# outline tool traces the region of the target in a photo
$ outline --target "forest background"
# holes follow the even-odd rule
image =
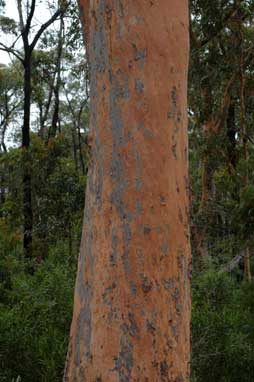
[[[49,382],[62,381],[73,303],[73,294],[82,224],[87,170],[90,158],[88,133],[89,115],[89,71],[81,31],[76,1],[55,1],[37,0],[13,2],[13,12],[0,0],[0,51],[5,52],[0,67],[0,381]],[[192,373],[192,382],[249,382],[254,380],[254,285],[253,281],[254,219],[254,30],[253,21],[254,1],[250,0],[191,0],[190,5],[190,26],[191,56],[189,74],[189,149],[190,168],[191,230],[193,261]],[[22,21],[26,33],[21,36],[20,27]]]

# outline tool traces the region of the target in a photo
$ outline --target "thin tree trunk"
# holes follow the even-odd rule
[[[8,98],[7,91],[4,96],[5,106],[5,115],[1,121],[0,128],[1,126],[1,146],[4,152],[7,152],[7,148],[5,142],[5,135],[7,130],[8,122],[8,121],[10,114],[8,102]]]
[[[250,259],[250,251],[248,246],[245,250],[244,255],[244,280],[248,282],[251,282],[252,278],[251,272]]]
[[[79,121],[77,126],[78,132],[78,138],[79,154],[80,161],[82,173],[84,176],[86,172],[85,162],[84,164],[84,159],[82,151],[82,138],[80,128],[80,121]]]
[[[212,101],[210,89],[204,91],[204,100],[206,105],[205,112],[206,121],[203,126],[203,134],[206,141],[206,148],[203,154],[202,161],[202,191],[198,214],[199,220],[199,225],[193,228],[192,233],[194,244],[196,249],[197,259],[196,263],[198,270],[203,270],[205,263],[205,259],[209,256],[207,241],[207,230],[212,218],[211,211],[209,204],[213,200],[215,192],[214,181],[214,175],[215,167],[213,161],[215,154],[213,151],[217,149],[213,141],[223,128],[228,118],[229,109],[231,102],[231,94],[236,76],[235,72],[229,80],[225,89],[220,108],[217,113],[212,116],[210,110]]]
[[[54,88],[54,96],[55,98],[53,115],[52,120],[52,126],[50,127],[49,134],[49,138],[51,137],[55,137],[57,132],[57,128],[59,123],[59,106],[60,102],[59,95],[61,83],[61,65],[63,46],[63,34],[64,24],[63,17],[62,15],[60,22],[60,27],[59,31],[57,56],[56,71],[56,84]]]
[[[78,170],[78,155],[77,150],[76,133],[76,125],[74,124],[71,125],[72,138],[73,154],[73,156],[75,164],[75,169]]]
[[[6,186],[5,177],[5,168],[6,166],[5,161],[3,161],[0,170],[0,206],[3,207],[3,206],[5,202],[5,190]],[[0,216],[1,218],[3,214],[2,212],[2,208],[0,210]],[[0,159],[2,155],[2,154],[0,151]]]
[[[236,139],[236,135],[237,131],[235,120],[235,106],[234,101],[231,96],[231,100],[228,112],[227,125],[228,151],[228,166],[230,175],[235,174],[237,163],[236,143],[237,143]]]
[[[246,118],[245,95],[245,84],[244,61],[244,55],[243,42],[244,40],[243,35],[242,26],[243,25],[239,24],[240,44],[241,49],[240,62],[239,61],[240,67],[240,126],[242,138],[243,146],[243,156],[245,161],[246,169],[246,173],[244,177],[244,184],[246,188],[249,184],[249,168],[248,170],[249,162],[248,164],[249,159],[249,155],[247,135]],[[250,250],[248,246],[245,250],[244,263],[244,280],[250,282],[252,278],[251,271],[250,254]]]
[[[75,294],[74,310],[69,349],[64,380],[70,382],[99,381],[103,382],[124,381],[128,382],[189,381],[190,333],[190,255],[188,213],[188,192],[187,106],[188,32],[188,1],[162,0],[158,2],[142,2],[125,0],[112,2],[98,0],[91,2],[90,9],[86,0],[81,2],[84,16],[90,15],[89,54],[91,69],[91,101],[90,140],[92,148],[91,167],[89,171],[83,232]]]
[[[202,161],[202,168],[201,197],[198,214],[198,224],[193,227],[192,233],[193,241],[195,249],[196,259],[195,263],[197,271],[201,271],[204,269],[206,260],[209,255],[207,241],[207,233],[208,227],[211,221],[212,215],[211,217],[210,203],[213,197],[213,193],[214,188],[213,183],[214,168],[211,149],[209,148],[215,136],[216,132],[216,122],[212,120],[208,121],[204,124],[204,136],[206,140],[206,150],[203,154]]]
[[[31,54],[26,52],[26,56],[24,62],[24,117],[22,131],[22,138],[23,160],[23,204],[24,224],[23,245],[25,256],[29,256],[31,251],[32,240],[33,220],[32,199],[31,182],[31,168],[29,148],[30,148],[30,119],[31,97]]]
[[[1,136],[1,145],[2,149],[5,153],[7,152],[7,148],[5,142],[5,136],[7,128],[7,121],[5,121],[1,127],[2,127]]]
[[[78,132],[78,147],[80,164],[82,172],[85,176],[86,170],[86,169],[82,152],[82,145],[81,128],[80,130],[81,122],[81,117],[83,109],[84,106],[81,106],[77,115],[76,114],[71,101],[68,96],[68,92],[65,88],[65,93],[68,105],[72,115],[72,132],[73,148],[74,160],[76,165],[76,169],[78,169],[77,152],[76,136],[76,132]]]

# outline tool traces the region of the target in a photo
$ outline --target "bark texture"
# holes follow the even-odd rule
[[[91,117],[90,124],[91,166],[89,170],[83,233],[75,293],[74,311],[64,381],[73,382],[185,382],[189,381],[190,331],[190,287],[189,283],[191,268],[188,216],[188,166],[186,98],[189,45],[188,40],[188,0],[156,0],[152,1],[106,0],[81,1],[80,6],[85,23],[84,30],[89,32],[89,56],[91,71]]]

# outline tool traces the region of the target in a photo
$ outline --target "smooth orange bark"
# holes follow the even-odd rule
[[[190,278],[191,266],[188,215],[188,159],[187,136],[187,80],[189,45],[188,38],[188,0],[142,0],[138,1],[120,0],[92,0],[88,9],[88,1],[81,0],[81,9],[87,14],[82,18],[90,24],[84,28],[89,32],[89,56],[91,71],[91,100],[90,139],[92,150],[92,163],[89,171],[83,232],[75,294],[74,310],[69,349],[64,380],[70,382],[158,382],[189,382],[190,332]]]

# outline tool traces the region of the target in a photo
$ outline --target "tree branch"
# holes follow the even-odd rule
[[[21,0],[17,0],[18,11],[19,17],[20,30],[22,37],[24,45],[25,46],[29,45],[28,44],[28,37],[26,33],[23,15],[22,8],[22,2]]]
[[[7,47],[7,46],[0,42],[0,49],[1,51],[5,51],[5,52],[13,54],[23,65],[24,61],[23,58],[19,55],[17,51],[10,47]]]
[[[31,5],[30,10],[26,23],[25,30],[26,28],[26,30],[27,35],[30,29],[32,19],[34,15],[35,10],[36,0],[32,0],[32,4]]]
[[[30,45],[30,51],[33,51],[39,39],[43,33],[53,22],[57,20],[57,19],[64,11],[63,9],[59,8],[49,20],[43,24],[42,25],[36,34],[31,44]]]

